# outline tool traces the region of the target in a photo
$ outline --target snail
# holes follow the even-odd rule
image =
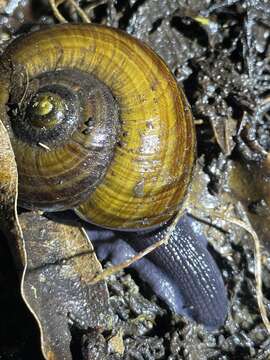
[[[139,243],[140,248],[162,237],[169,221],[183,206],[192,176],[195,158],[195,131],[190,107],[183,92],[163,60],[142,42],[121,31],[104,26],[84,24],[61,24],[47,27],[15,39],[5,50],[0,62],[0,116],[10,135],[16,158],[19,176],[19,205],[24,208],[57,211],[72,209],[83,219],[106,230],[89,227],[90,237],[94,240],[117,238],[120,245],[124,237]],[[223,324],[227,313],[227,297],[221,275],[206,247],[206,242],[197,232],[192,230],[191,219],[184,215],[178,224],[167,246],[160,247],[152,253],[154,263],[163,267],[154,287],[157,292],[161,291],[174,311],[181,312],[178,297],[182,298],[185,314],[209,328],[215,328]],[[147,260],[143,259],[137,265],[141,264],[149,278],[155,277],[147,271]],[[126,247],[119,255],[123,257],[131,250]]]

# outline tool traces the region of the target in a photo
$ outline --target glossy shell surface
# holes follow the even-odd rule
[[[18,39],[8,47],[4,55],[4,63],[12,64],[12,68],[22,68],[30,81],[44,73],[72,69],[91,74],[108,88],[116,101],[119,113],[120,130],[110,163],[101,179],[96,185],[94,189],[81,204],[72,204],[83,218],[98,225],[113,228],[131,229],[153,227],[168,220],[181,205],[186,194],[191,177],[195,153],[195,134],[191,111],[183,92],[178,86],[173,76],[163,60],[146,45],[125,33],[112,28],[94,25],[75,25],[70,24],[50,27],[29,34]],[[30,189],[29,196],[34,192],[49,193],[56,182],[67,195],[72,192],[74,176],[69,176],[69,167],[74,168],[80,160],[75,148],[68,152],[65,145],[56,158],[54,147],[49,151],[43,148],[39,149],[40,158],[15,147],[15,154],[17,158],[20,177],[20,191],[25,192]],[[10,76],[5,76],[3,68],[0,72],[0,84],[2,88],[0,96],[1,116],[8,127],[8,120],[3,110],[8,100]],[[35,188],[35,178],[39,178],[37,188]],[[84,191],[80,185],[77,192]],[[71,206],[67,203],[66,208]]]

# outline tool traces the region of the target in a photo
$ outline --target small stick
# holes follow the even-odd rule
[[[260,242],[258,237],[256,233],[251,224],[235,218],[233,218],[215,211],[208,211],[210,214],[210,216],[216,217],[228,222],[236,225],[246,230],[251,236],[254,242],[255,262],[255,281],[256,289],[257,301],[261,316],[263,322],[269,334],[270,334],[270,323],[267,314],[266,308],[263,302],[262,279],[262,268],[261,251]],[[200,209],[202,208],[196,206],[195,209],[199,209],[205,212],[205,209]]]
[[[255,279],[256,285],[257,301],[263,322],[269,334],[270,334],[270,323],[267,314],[266,308],[263,302],[262,279],[262,271],[261,252],[260,243],[257,235],[253,228],[252,228],[250,224],[246,224],[246,223],[240,220],[232,218],[227,218],[227,217],[223,220],[226,220],[245,229],[252,237],[254,242],[255,254]]]
[[[57,3],[57,5],[55,0],[49,0],[49,3],[52,9],[53,13],[57,20],[61,23],[67,23],[68,21],[64,18],[60,12],[59,13],[58,7],[62,2],[62,1]]]
[[[83,21],[83,22],[87,23],[91,23],[91,21],[87,15],[83,10],[76,2],[75,0],[66,0],[71,4],[72,4],[77,11]]]
[[[204,124],[204,120],[202,119],[195,119],[194,122],[196,126],[199,125],[200,125]]]
[[[59,0],[56,3],[56,0],[49,0],[49,3],[52,9],[54,15],[60,23],[68,23],[68,22],[63,16],[58,9],[58,6],[62,4],[65,1],[66,1],[74,7],[83,21],[83,22],[87,23],[91,23],[91,21],[87,15],[83,10],[76,2],[75,0]]]
[[[94,1],[85,7],[85,11],[89,13],[90,11],[94,9],[98,6],[102,4],[105,4],[109,1],[107,0],[98,0]]]
[[[170,239],[171,236],[180,218],[183,214],[183,210],[179,210],[179,211],[173,221],[169,226],[165,235],[162,239],[147,247],[143,250],[129,259],[117,265],[112,266],[106,269],[101,273],[95,276],[90,283],[94,284],[126,268],[135,262],[139,260],[148,254],[162,245],[166,245]]]
[[[48,151],[51,151],[50,147],[45,144],[44,144],[40,142],[38,142],[38,146],[39,146]]]

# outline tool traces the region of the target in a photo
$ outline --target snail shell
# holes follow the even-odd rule
[[[77,211],[84,219],[104,227],[130,229],[153,227],[165,222],[176,212],[183,202],[191,177],[195,151],[195,134],[191,111],[185,96],[165,63],[146,45],[123,32],[108,27],[85,24],[67,24],[49,27],[26,35],[17,39],[8,46],[1,59],[0,74],[0,115],[10,134],[17,162],[19,175],[19,203],[22,207],[56,211],[76,207]]]
[[[49,27],[19,38],[10,44],[0,59],[0,117],[9,131],[15,154],[19,173],[19,204],[24,207],[55,211],[73,208],[86,220],[104,227],[127,229],[137,229],[155,227],[167,221],[182,205],[191,179],[195,153],[195,132],[190,108],[185,97],[165,63],[147,46],[123,32],[102,26],[69,24]],[[157,249],[151,254],[153,263],[162,267],[159,277],[140,263],[138,267],[144,269],[159,294],[161,291],[174,310],[181,313],[183,305],[185,313],[209,328],[214,328],[223,324],[227,311],[227,296],[221,276],[212,258],[200,236],[192,231],[189,221],[184,216],[179,222],[168,245]],[[136,232],[135,236],[141,244],[151,244],[164,237],[167,224],[159,229]],[[104,246],[107,233],[112,233],[113,243],[117,232],[107,230],[95,229],[90,234],[90,239],[101,239]],[[123,255],[122,247],[116,254]]]

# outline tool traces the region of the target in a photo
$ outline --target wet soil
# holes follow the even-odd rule
[[[158,0],[110,0],[96,7],[90,14],[92,21],[118,27],[147,42],[166,62],[185,91],[192,108],[196,123],[198,147],[198,182],[194,191],[206,210],[196,213],[196,217],[204,220],[200,224],[209,241],[209,247],[222,273],[227,288],[230,303],[228,319],[221,329],[210,332],[182,317],[174,315],[140,279],[134,271],[127,270],[110,278],[108,284],[113,315],[113,332],[96,334],[74,330],[71,349],[75,359],[136,359],[140,360],[169,359],[270,359],[270,338],[258,311],[254,274],[254,252],[252,239],[244,230],[223,221],[210,222],[206,211],[217,207],[222,210],[232,203],[235,207],[234,215],[240,219],[250,221],[260,238],[262,248],[264,301],[269,314],[270,298],[269,205],[266,193],[259,190],[255,178],[264,156],[250,145],[250,140],[242,130],[246,127],[254,129],[252,136],[267,153],[269,149],[269,108],[265,105],[269,100],[270,70],[270,5],[267,1],[247,0],[210,1]],[[38,329],[21,300],[16,274],[8,248],[2,235],[0,250],[0,359],[41,359]],[[46,1],[11,1],[5,0],[0,3],[0,45],[2,49],[17,35],[48,23],[56,22]],[[60,9],[70,21],[79,21],[78,15],[64,4]],[[87,8],[87,1],[80,1],[81,6]],[[268,181],[267,175],[262,181]]]

